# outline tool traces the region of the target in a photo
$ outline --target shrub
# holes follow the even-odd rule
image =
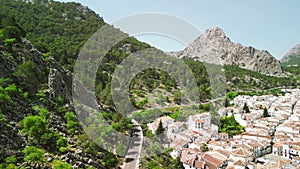
[[[233,115],[229,117],[225,116],[223,116],[220,121],[218,126],[219,128],[219,132],[224,132],[228,133],[229,137],[234,137],[232,136],[240,134],[244,132],[244,127],[242,126],[236,121],[234,116]]]
[[[59,151],[63,153],[67,151],[67,147],[61,147],[60,146]]]
[[[1,113],[1,110],[0,112],[0,126],[3,126],[5,124],[6,120],[5,116]]]
[[[69,164],[65,162],[59,161],[55,161],[55,164],[53,165],[54,169],[72,169],[73,167]]]
[[[24,155],[24,161],[28,162],[29,164],[36,163],[43,163],[45,160],[44,156],[43,156],[45,152],[43,152],[45,151],[34,146],[27,146],[22,152]]]
[[[72,113],[70,112],[66,112],[64,117],[67,121],[68,132],[71,134],[74,134],[77,126],[77,124],[75,120],[76,120],[76,116]]]
[[[13,74],[21,84],[25,90],[26,89],[28,91],[34,91],[30,93],[34,93],[38,88],[41,83],[42,79],[43,81],[44,74],[41,73],[38,69],[37,65],[31,61],[25,61],[25,62],[19,65],[18,66]]]
[[[76,116],[71,112],[66,112],[64,118],[69,121],[75,121],[76,120]]]
[[[9,164],[13,164],[17,162],[16,156],[14,155],[9,157],[8,156],[5,160],[5,163]]]
[[[109,168],[115,168],[117,166],[118,162],[118,160],[114,154],[108,152],[108,153],[105,154],[105,155],[101,160],[106,167]]]
[[[67,138],[63,137],[59,137],[59,138],[56,142],[56,144],[58,148],[63,147],[67,147],[68,143]]]
[[[69,121],[67,125],[68,129],[68,132],[71,134],[75,134],[75,132],[77,124],[75,121]]]
[[[5,39],[10,39],[14,38],[14,39],[19,41],[20,39],[21,41],[21,33],[17,27],[13,26],[8,26],[4,28],[2,32],[4,40]]]
[[[8,164],[5,169],[19,169],[19,167],[18,167],[14,164]]]
[[[54,132],[47,130],[49,131],[45,131],[45,133],[41,136],[40,140],[38,140],[40,144],[45,145],[47,145],[47,149],[49,149],[50,150],[55,148],[52,143],[55,142],[55,141],[57,137],[58,133],[54,133]]]
[[[179,116],[180,115],[180,111],[178,109],[175,113],[171,114],[170,113],[170,117],[176,120]]]
[[[226,94],[226,98],[229,100],[233,100],[236,96],[238,96],[239,93],[237,92],[229,92]]]
[[[3,29],[0,29],[0,41],[3,37]]]
[[[123,156],[125,155],[127,148],[124,144],[121,143],[117,145],[116,150],[117,154]]]
[[[49,120],[50,114],[47,109],[43,108],[41,108],[39,114],[40,116],[47,120],[48,118]]]
[[[36,138],[39,143],[41,140],[41,138],[46,131],[47,127],[46,120],[39,116],[28,116],[24,118],[23,123],[24,128],[23,128],[22,132],[27,133],[29,137],[31,137]]]
[[[147,130],[146,132],[146,136],[150,138],[153,138],[154,136],[154,135],[151,130]]]
[[[5,39],[4,42],[5,47],[9,48],[7,49],[12,49],[13,44],[17,41],[16,40],[15,38],[8,38],[10,39]]]

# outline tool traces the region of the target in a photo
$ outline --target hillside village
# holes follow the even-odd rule
[[[221,116],[234,116],[237,122],[246,128],[244,133],[231,137],[225,132],[218,133],[218,126],[211,124],[211,116],[209,112],[191,116],[190,115],[187,122],[178,122],[167,116],[161,117],[157,119],[152,123],[147,126],[154,132],[161,120],[168,140],[170,142],[169,147],[174,150],[169,154],[174,158],[179,158],[185,169],[226,169],[246,169],[244,168],[255,169],[266,168],[270,169],[287,168],[291,169],[300,167],[300,137],[299,133],[300,125],[300,91],[299,89],[285,89],[284,95],[276,96],[271,95],[253,96],[239,95],[229,102],[231,106],[219,109],[218,112]],[[246,104],[250,111],[246,113],[243,108]],[[266,109],[268,113],[268,117],[264,113]]]

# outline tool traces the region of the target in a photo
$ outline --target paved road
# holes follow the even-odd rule
[[[142,148],[143,140],[143,134],[141,126],[133,119],[132,121],[133,125],[133,135],[129,148],[125,157],[125,163],[123,169],[138,169],[139,167],[140,157]]]

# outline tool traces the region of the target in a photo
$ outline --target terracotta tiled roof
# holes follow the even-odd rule
[[[193,167],[198,168],[203,168],[206,163],[204,163],[206,162],[202,160],[200,161],[201,160],[196,160],[195,162],[195,166]]]
[[[187,140],[181,139],[177,139],[173,141],[170,145],[173,150],[176,150],[183,147],[183,144],[184,146],[187,142]]]
[[[277,142],[272,146],[276,148],[282,147],[284,142],[280,141]]]
[[[287,159],[284,160],[280,159],[281,160],[271,161],[267,162],[264,166],[265,168],[274,169],[278,169],[278,166],[280,169],[283,165],[288,164],[292,161]]]
[[[194,122],[201,123],[203,123],[206,122],[202,119],[195,119]]]
[[[152,125],[153,129],[157,130],[155,129],[157,129],[160,122],[161,120],[162,124],[168,123],[166,122],[170,121],[174,122],[175,120],[168,116],[164,116],[162,117],[161,117],[155,120],[153,124]]]
[[[240,148],[235,150],[231,153],[233,153],[235,155],[243,157],[246,157],[251,155],[247,150]]]
[[[239,160],[234,163],[235,167],[237,165],[241,166],[245,166],[245,162],[244,162],[240,160]]]
[[[298,156],[299,157],[295,157],[294,160],[300,161],[300,157]]]
[[[207,164],[209,169],[215,169],[222,165],[223,163],[223,161],[213,157],[213,156],[210,155],[206,153],[203,155],[203,159],[206,161],[206,165]]]
[[[228,133],[224,132],[220,133],[219,132],[219,136],[228,136]]]
[[[217,152],[227,157],[228,159],[230,155],[231,154],[227,151],[223,150],[218,149],[220,150],[216,150]]]
[[[229,166],[225,169],[235,169],[235,167],[231,165],[232,166]]]
[[[196,149],[186,148],[184,149],[183,150],[181,156],[181,162],[185,163],[183,164],[189,164],[187,165],[194,166],[196,168],[203,168],[206,163],[203,158],[202,158],[200,154],[202,153],[198,150]]]

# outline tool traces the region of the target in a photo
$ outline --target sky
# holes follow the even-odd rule
[[[68,2],[73,1],[78,2],[92,9],[102,17],[107,23],[111,24],[120,19],[130,15],[149,12],[168,14],[181,18],[192,24],[202,32],[211,27],[218,27],[222,28],[227,36],[235,43],[240,43],[245,46],[252,46],[261,50],[268,50],[272,55],[278,59],[282,58],[287,51],[297,44],[300,44],[300,0],[210,0],[160,0],[83,0],[59,0],[57,1]],[[186,45],[173,39],[156,35],[141,35],[136,38],[165,51],[176,51],[184,49]]]

